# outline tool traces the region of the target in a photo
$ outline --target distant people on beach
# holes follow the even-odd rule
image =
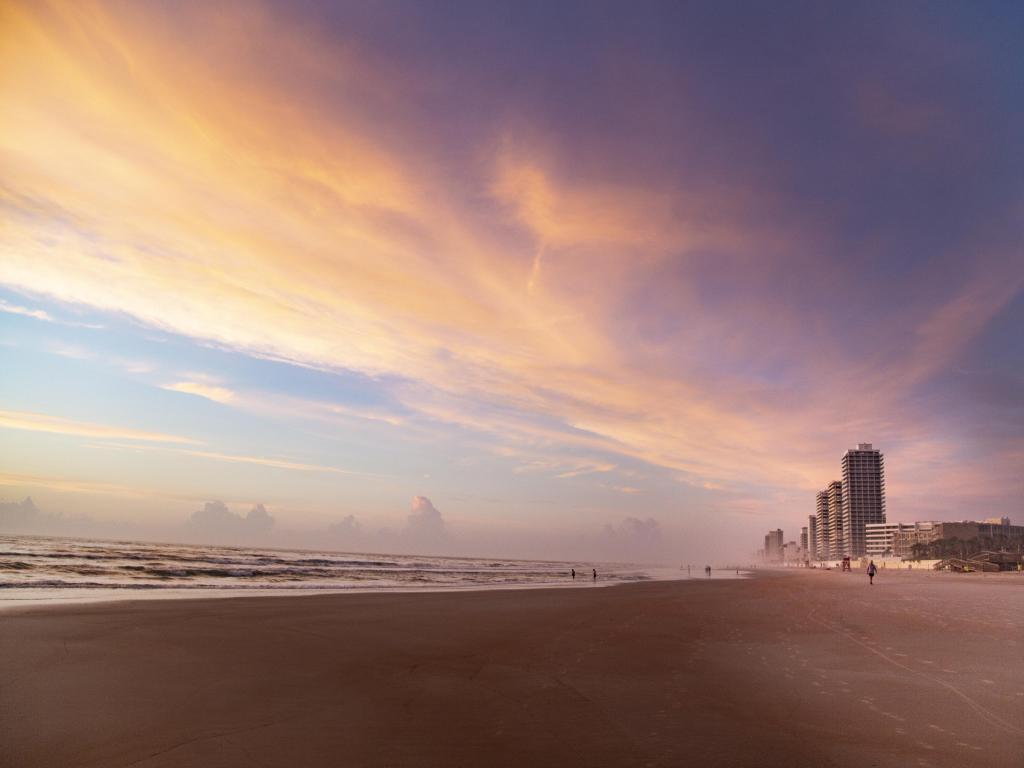
[[[572,569],[571,570],[571,576],[574,581],[576,577],[576,573],[574,568]]]
[[[597,578],[597,574],[596,569],[593,569],[593,579],[595,582]]]
[[[707,577],[710,578],[712,569],[710,565],[705,566],[705,572]]]
[[[869,585],[873,585],[873,579],[877,572],[877,568],[872,559],[869,563],[867,570],[867,573],[869,577]]]

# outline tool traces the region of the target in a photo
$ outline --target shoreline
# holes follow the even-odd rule
[[[0,611],[18,605],[90,603],[140,599],[183,599],[306,594],[441,591],[484,589],[513,589],[570,585],[578,588],[646,580],[679,579],[683,570],[656,564],[593,562],[584,566],[578,562],[413,555],[369,555],[357,553],[164,544],[70,539],[54,540],[37,537],[2,537],[7,547],[0,555]],[[731,577],[727,571],[718,571],[717,578]]]
[[[578,583],[542,583],[392,587],[332,587],[318,588],[305,586],[273,588],[212,586],[208,587],[174,588],[140,586],[85,589],[70,587],[65,589],[86,593],[76,596],[6,598],[0,588],[0,617],[14,611],[81,605],[105,605],[138,602],[161,602],[205,600],[283,599],[324,596],[392,594],[408,595],[419,594],[456,594],[484,592],[563,590],[584,590],[598,588],[622,587],[665,582],[742,581],[774,574],[795,574],[818,575],[828,579],[830,573],[841,574],[838,569],[764,567],[755,569],[740,569],[738,576],[732,568],[716,569],[729,575],[697,576],[658,576],[630,581],[618,580],[593,581],[580,579]],[[1024,588],[1024,575],[1020,571],[963,573],[917,569],[912,570],[880,569],[878,578],[889,577],[948,581],[952,583],[981,578],[995,582],[1013,583],[1012,579],[1018,578]],[[857,578],[860,572],[854,571],[842,578]],[[88,591],[114,593],[91,596]]]
[[[219,586],[184,588],[137,587],[95,588],[95,592],[123,592],[124,596],[101,595],[94,597],[87,594],[76,597],[55,596],[51,598],[0,598],[0,616],[14,610],[35,608],[57,608],[76,605],[106,605],[132,603],[213,600],[241,600],[292,599],[306,597],[361,595],[463,594],[467,593],[550,590],[581,590],[616,587],[676,580],[651,578],[632,581],[602,581],[581,583],[577,585],[551,583],[547,584],[464,585],[404,587],[361,587],[343,588],[337,587],[313,588],[304,586],[292,588],[230,587]],[[25,605],[8,604],[24,601]]]
[[[303,597],[388,594],[462,594],[484,592],[604,589],[654,583],[681,581],[741,581],[752,576],[756,572],[741,570],[739,575],[732,575],[732,569],[728,569],[731,575],[706,577],[686,576],[673,578],[668,576],[631,580],[600,580],[596,582],[580,579],[580,583],[544,583],[395,587],[314,588],[303,586],[291,588],[231,587],[216,586],[185,589],[145,587],[96,588],[94,592],[124,593],[114,594],[45,597],[6,598],[0,589],[0,617],[10,612],[35,608],[56,608],[78,605],[104,605],[134,602],[162,602],[204,600],[269,599],[290,599]]]
[[[1024,592],[1007,579],[953,575],[879,580],[870,588],[860,574],[757,569],[753,578],[639,582],[618,590],[559,587],[526,590],[310,595],[304,601],[241,596],[236,599],[138,600],[25,608],[0,619],[0,741],[9,747],[0,764],[15,766],[181,766],[303,765],[404,766],[462,765],[713,766],[959,766],[976,763],[1017,768],[1024,746]]]

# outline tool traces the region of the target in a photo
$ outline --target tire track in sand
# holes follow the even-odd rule
[[[1024,736],[1024,730],[1006,721],[990,710],[981,705],[957,687],[941,679],[920,671],[900,662],[858,638],[850,632],[818,618],[815,610],[808,614],[807,619],[834,633],[845,637],[896,667],[912,673],[945,688],[965,701],[974,712],[991,725],[1011,733]]]

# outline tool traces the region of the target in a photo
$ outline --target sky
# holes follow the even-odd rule
[[[869,441],[885,453],[889,521],[1024,517],[1024,11],[1014,3],[190,2],[5,2],[0,12],[0,523],[57,532],[488,555],[624,557],[679,561],[749,557],[772,527],[795,539],[847,448]]]

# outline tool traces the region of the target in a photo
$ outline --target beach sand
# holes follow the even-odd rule
[[[658,582],[607,588],[125,602],[13,610],[0,614],[0,763],[4,766],[601,766],[1024,766],[1024,577],[882,572],[870,588],[862,572],[762,572],[749,580]]]

